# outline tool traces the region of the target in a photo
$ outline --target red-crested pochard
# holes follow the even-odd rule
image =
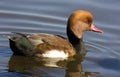
[[[20,55],[31,56],[43,57],[54,58],[64,58],[74,56],[81,47],[80,46],[83,35],[85,31],[92,31],[102,33],[102,30],[101,30],[97,28],[92,24],[93,18],[92,14],[90,12],[83,10],[78,10],[74,12],[70,15],[70,16],[67,23],[67,34],[69,41],[64,38],[63,37],[51,34],[39,33],[41,34],[25,34],[17,32],[12,33],[15,35],[5,35],[10,41],[10,46],[11,50],[15,53],[14,54]]]

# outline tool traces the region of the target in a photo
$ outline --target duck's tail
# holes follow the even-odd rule
[[[15,54],[19,54],[22,55],[20,54],[25,55],[31,55],[35,52],[33,52],[34,47],[27,37],[27,34],[25,34],[17,32],[12,32],[12,34],[4,34],[2,35],[10,40],[10,47]]]
[[[2,36],[7,38],[11,40],[14,40],[12,38],[14,37],[10,34],[2,34]]]
[[[26,36],[29,34],[25,34],[18,32],[10,32],[12,33],[23,37],[28,38]]]
[[[2,34],[2,36],[9,39],[10,40],[14,41],[15,37],[21,36],[27,39],[27,37],[25,37],[29,34],[25,34],[18,32],[11,32],[11,34]]]

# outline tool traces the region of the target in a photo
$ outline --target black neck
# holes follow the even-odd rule
[[[79,39],[74,35],[72,31],[68,30],[67,29],[67,33],[69,41],[73,46],[75,49],[77,53],[80,53],[76,55],[79,55],[83,57],[86,55],[86,49],[83,41],[81,37],[81,39]]]
[[[69,41],[74,47],[76,50],[77,51],[81,49],[80,46],[81,48],[82,39],[77,38],[74,34],[70,29],[67,29],[67,34]]]

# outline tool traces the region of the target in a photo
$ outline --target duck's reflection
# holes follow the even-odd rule
[[[55,69],[59,69],[60,70],[61,69],[65,71],[65,76],[63,77],[88,77],[92,76],[90,75],[94,73],[90,72],[83,72],[81,63],[83,60],[83,58],[81,57],[77,57],[77,56],[73,58],[66,59],[56,58],[51,59],[47,58],[35,58],[22,56],[12,55],[9,61],[9,72],[18,72],[20,73],[29,75],[33,77],[42,77],[43,73],[45,76],[46,77],[50,77],[48,76],[50,71],[49,69],[50,69],[51,67],[52,71],[57,71],[53,73],[55,73],[58,71]],[[48,69],[47,71],[45,70]]]
[[[83,61],[83,57],[80,57],[78,54],[77,57],[74,58],[74,60],[68,62],[66,68],[67,66],[66,73],[65,77],[91,77],[92,74],[97,74],[99,72],[85,72],[83,71],[81,62]]]

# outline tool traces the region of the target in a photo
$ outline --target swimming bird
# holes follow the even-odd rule
[[[50,58],[65,58],[74,56],[76,53],[80,52],[80,51],[82,47],[81,47],[83,35],[85,31],[92,31],[100,33],[104,32],[103,31],[97,28],[92,24],[93,20],[93,17],[91,13],[85,10],[77,10],[72,13],[68,19],[66,31],[67,31],[68,40],[60,36],[51,34],[44,33],[34,34],[25,34],[17,32],[12,32],[12,34],[10,35],[4,35],[9,39],[10,43],[10,47],[14,54],[28,56],[47,57]]]

